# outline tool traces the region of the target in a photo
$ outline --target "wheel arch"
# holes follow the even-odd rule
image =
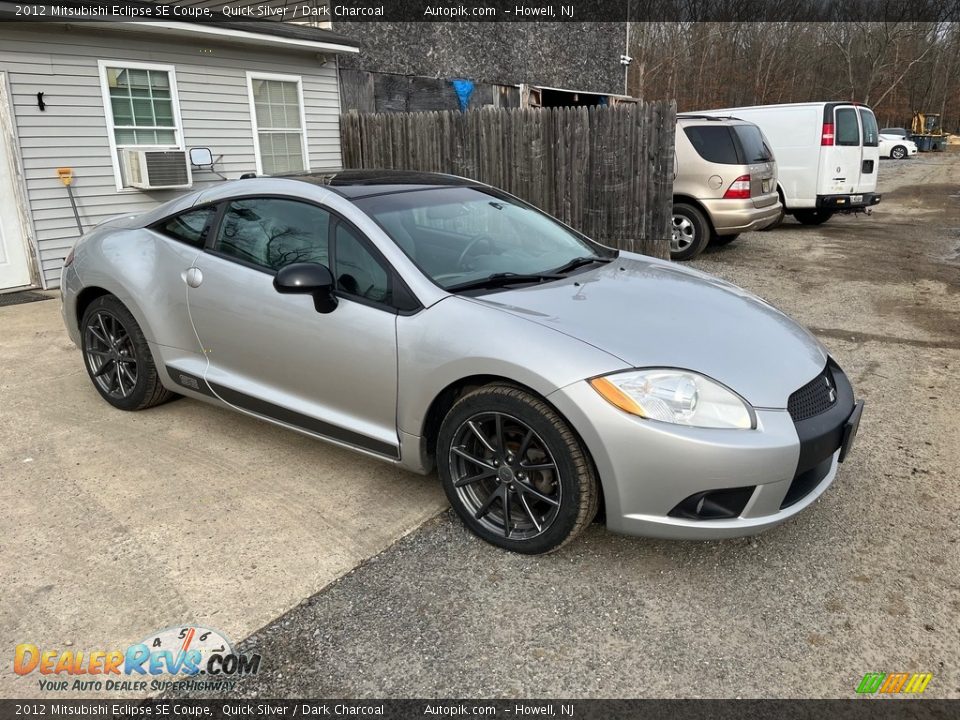
[[[708,225],[710,234],[717,232],[710,214],[700,200],[692,196],[681,194],[675,194],[673,197],[673,204],[681,203],[694,206],[702,214]]]
[[[599,503],[599,513],[605,513],[603,482],[589,448],[573,421],[557,408],[548,397],[533,387],[506,376],[494,374],[475,374],[462,377],[448,384],[437,393],[429,405],[421,427],[421,462],[428,472],[434,469],[436,461],[436,449],[440,427],[444,419],[457,400],[474,389],[488,385],[507,385],[529,393],[547,405],[568,425],[580,444],[584,454],[593,469],[598,481]]]
[[[113,293],[99,286],[89,286],[83,288],[77,295],[75,306],[75,321],[79,328],[84,314],[89,305],[98,298],[107,295],[112,295]]]

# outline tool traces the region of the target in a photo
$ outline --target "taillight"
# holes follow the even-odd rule
[[[824,123],[822,127],[821,146],[834,146],[834,125],[831,123]]]
[[[723,196],[724,199],[748,199],[751,197],[750,190],[750,175],[742,175],[732,183]]]
[[[66,267],[70,266],[74,260],[74,250],[72,247],[68,254],[64,260],[63,266]]]

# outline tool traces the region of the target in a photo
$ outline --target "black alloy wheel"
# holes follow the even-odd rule
[[[438,440],[437,456],[440,474],[448,499],[465,524],[480,537],[497,546],[522,553],[537,554],[555,550],[577,535],[597,514],[598,486],[592,464],[578,439],[563,419],[543,400],[522,389],[506,385],[489,385],[477,389],[458,400],[443,421]]]
[[[96,299],[86,309],[80,323],[82,352],[86,369],[97,391],[110,405],[123,410],[138,410],[157,405],[175,396],[164,388],[160,381],[146,340],[138,324],[127,308],[115,296],[107,295]]]

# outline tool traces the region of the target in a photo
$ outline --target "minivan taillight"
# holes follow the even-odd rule
[[[822,127],[821,146],[834,146],[834,125],[831,123],[824,123]]]
[[[750,182],[750,175],[742,175],[733,182],[724,194],[723,199],[748,199],[751,197]]]

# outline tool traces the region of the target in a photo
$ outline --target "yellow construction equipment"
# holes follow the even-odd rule
[[[911,130],[911,138],[917,145],[920,152],[944,150],[947,143],[947,135],[940,125],[940,113],[925,113],[917,111],[913,115]]]

